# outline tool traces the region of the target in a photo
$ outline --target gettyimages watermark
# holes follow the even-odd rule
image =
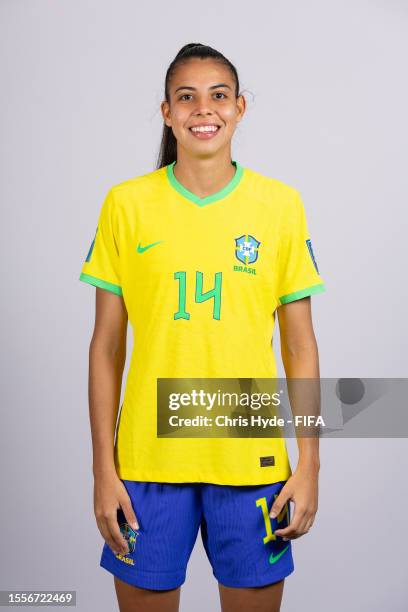
[[[157,378],[157,438],[240,437],[273,437],[398,438],[408,437],[408,378],[322,378],[318,379],[258,378]]]

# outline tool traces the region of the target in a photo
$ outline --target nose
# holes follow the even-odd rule
[[[200,114],[204,115],[213,114],[213,112],[211,108],[210,102],[207,97],[202,97],[197,99],[196,109],[195,107],[194,115],[200,115]]]
[[[214,114],[213,111],[206,106],[199,106],[194,113],[195,117],[196,116],[204,115],[205,116]]]

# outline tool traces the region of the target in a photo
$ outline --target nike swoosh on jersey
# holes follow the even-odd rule
[[[288,544],[281,552],[274,556],[272,552],[269,558],[269,563],[272,564],[276,563],[284,553],[288,550],[289,546]]]
[[[137,247],[137,251],[138,253],[142,253],[148,249],[164,241],[158,241],[153,243],[152,243],[143,247],[139,243]]]

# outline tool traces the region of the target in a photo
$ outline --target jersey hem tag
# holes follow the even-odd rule
[[[270,466],[274,466],[275,464],[275,460],[274,456],[263,456],[265,457],[260,457],[260,466],[263,467]]]

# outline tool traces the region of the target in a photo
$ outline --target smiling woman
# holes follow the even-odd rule
[[[231,158],[232,137],[247,108],[235,67],[221,53],[203,44],[189,44],[182,48],[167,70],[162,110],[163,132],[157,169],[111,187],[102,206],[96,231],[79,279],[97,287],[96,320],[90,355],[90,411],[94,454],[95,514],[104,543],[100,565],[113,574],[120,610],[177,611],[187,566],[199,530],[216,579],[224,612],[257,608],[261,612],[279,611],[284,581],[294,570],[290,540],[308,533],[317,508],[318,447],[315,439],[299,440],[299,461],[296,473],[292,474],[284,438],[260,436],[198,436],[194,426],[194,405],[187,437],[183,427],[168,427],[172,412],[162,411],[161,380],[169,381],[173,393],[180,379],[189,387],[215,378],[249,383],[254,378],[276,379],[277,367],[271,344],[276,310],[279,314],[283,362],[288,376],[318,377],[318,358],[311,320],[310,296],[325,290],[312,247],[302,199],[296,188],[244,166]],[[127,318],[134,329],[135,342],[114,443],[113,432],[116,423],[125,356]],[[296,509],[292,522],[289,501],[296,498]]]
[[[161,104],[164,126],[158,168],[167,165],[175,160],[174,174],[185,187],[200,197],[205,197],[220,190],[234,176],[234,170],[231,166],[231,141],[237,125],[244,116],[246,105],[245,97],[239,94],[239,84],[237,70],[222,54],[209,47],[202,45],[186,45],[167,70],[165,84],[165,99]]]

